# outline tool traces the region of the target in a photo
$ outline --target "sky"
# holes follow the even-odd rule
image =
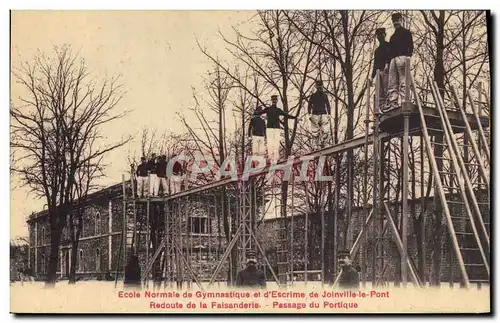
[[[232,27],[236,25],[243,31],[252,26],[248,21],[256,12],[248,11],[13,11],[11,18],[11,67],[18,67],[21,61],[30,61],[38,50],[49,54],[54,46],[69,45],[84,58],[93,76],[100,77],[121,75],[120,81],[126,92],[125,97],[116,108],[116,112],[132,110],[125,118],[105,127],[102,131],[108,142],[118,141],[123,136],[131,135],[135,138],[131,144],[109,154],[104,162],[108,164],[106,183],[110,185],[117,183],[128,169],[127,155],[138,149],[140,138],[139,133],[145,127],[162,131],[184,132],[175,113],[184,111],[193,104],[191,87],[201,88],[204,74],[211,66],[209,61],[199,50],[196,39],[212,53],[224,59],[224,45],[218,36],[218,31],[232,36]],[[16,178],[11,178],[11,238],[27,235],[26,217],[33,212],[41,210],[46,203],[42,200],[38,200],[24,188],[20,186]],[[11,96],[14,103],[23,95],[22,87],[11,80]]]

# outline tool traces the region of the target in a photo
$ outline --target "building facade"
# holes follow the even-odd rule
[[[109,271],[116,271],[118,252],[121,241],[122,219],[122,212],[121,185],[114,185],[89,196],[89,203],[84,212],[77,254],[78,264],[76,270],[77,278],[86,277],[99,278]],[[28,217],[28,222],[30,247],[29,248],[29,260],[28,265],[36,279],[44,279],[48,269],[48,259],[50,251],[50,225],[48,212],[44,210]],[[70,270],[73,249],[70,238],[69,221],[66,221],[61,238],[58,262],[58,278],[68,278]]]
[[[121,238],[123,214],[122,184],[117,184],[90,195],[83,217],[83,228],[78,247],[76,275],[78,279],[102,279],[106,273],[121,274],[123,269],[123,261],[121,251]],[[190,205],[176,214],[181,217],[182,231],[179,244],[191,269],[199,280],[208,280],[219,262],[228,244],[216,200],[204,197],[196,200],[191,199]],[[318,279],[325,260],[324,253],[332,252],[331,248],[321,249],[322,223],[320,214],[308,214],[306,223],[306,214],[298,214],[288,218],[288,226],[294,270],[304,272],[307,263],[308,280]],[[30,245],[28,266],[37,279],[44,279],[47,272],[50,247],[50,229],[47,210],[30,215],[28,220]],[[256,231],[256,235],[276,273],[277,271],[277,244],[282,218],[265,219]],[[439,275],[442,281],[460,281],[459,267],[449,243],[443,218],[443,237],[437,241],[442,244],[440,257],[441,263]],[[421,199],[409,201],[410,217],[408,232],[408,252],[416,264],[420,250],[418,236],[421,232],[418,222],[421,212]],[[364,208],[354,208],[346,230],[339,230],[340,234],[336,238],[336,247],[351,248],[361,229],[365,213]],[[149,257],[162,238],[155,239],[152,235],[147,240],[145,230],[140,224],[147,223],[145,205],[136,205],[137,210],[138,254],[143,267],[146,261],[146,240],[149,244]],[[399,254],[390,231],[386,230],[384,237],[384,261],[387,265],[385,277],[391,281],[397,280],[399,273],[398,268]],[[67,279],[70,271],[72,250],[69,234],[69,223],[64,228],[60,245],[58,265],[58,278]],[[368,230],[367,243],[364,247],[366,259],[363,263],[363,275],[367,280],[371,280],[374,238],[372,230]],[[433,243],[434,228],[433,221],[426,220],[424,241],[426,246]],[[429,250],[425,255],[425,280],[429,281],[432,261],[437,257]],[[428,219],[434,216],[434,197],[425,201],[424,216]],[[163,220],[167,212],[163,211],[149,214],[150,223],[157,221],[162,228],[165,224]],[[226,260],[216,280],[225,280],[227,276],[228,262]],[[237,195],[233,195],[233,202],[229,201],[229,213],[237,213]],[[400,218],[400,205],[392,204],[392,210],[396,224]],[[481,209],[485,222],[489,223],[489,205],[484,203]],[[479,201],[484,202],[488,200],[488,192],[482,191],[477,193]],[[131,230],[133,215],[128,204],[128,230]],[[332,239],[331,233],[325,232],[326,240]],[[354,263],[361,265],[361,258],[357,256]],[[305,276],[298,274],[295,279],[302,280]],[[235,232],[235,227],[229,223],[231,232]],[[266,270],[268,280],[273,276]],[[325,213],[325,219],[334,215]],[[344,216],[344,210],[340,210],[339,215]],[[330,268],[334,275],[337,268]],[[465,212],[457,209],[451,212]]]

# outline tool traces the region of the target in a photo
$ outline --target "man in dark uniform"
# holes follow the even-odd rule
[[[257,115],[266,114],[267,116],[267,127],[266,132],[269,158],[274,162],[277,162],[279,159],[280,137],[280,115],[285,117],[284,123],[288,121],[287,119],[296,119],[296,117],[288,114],[284,112],[284,111],[277,107],[278,97],[277,95],[271,95],[271,106],[267,107],[259,112],[257,112]]]
[[[248,251],[246,255],[247,260],[246,268],[237,274],[236,285],[238,287],[257,287],[264,288],[266,287],[266,283],[263,272],[257,268],[257,264],[256,253],[253,251]]]
[[[137,180],[137,193],[138,197],[142,197],[147,196],[149,191],[147,186],[148,172],[148,165],[145,157],[141,157],[141,163],[137,168],[136,172]]]
[[[156,171],[156,164],[157,160],[156,155],[157,154],[153,153],[151,158],[148,162],[149,180],[149,194],[154,197],[158,195],[158,192],[154,189],[156,189],[157,176]]]
[[[251,119],[248,131],[248,135],[252,140],[252,155],[265,156],[266,154],[265,138],[266,134],[266,126],[265,122],[260,115],[262,111],[262,107],[258,106],[255,110]]]
[[[376,37],[379,42],[379,46],[375,49],[373,67],[371,78],[373,87],[373,81],[376,76],[376,72],[379,71],[380,97],[379,104],[380,109],[385,106],[385,101],[387,92],[388,80],[388,73],[390,61],[390,52],[389,43],[385,40],[386,36],[386,32],[385,28],[378,28],[375,33]]]
[[[184,175],[184,168],[180,161],[178,159],[177,161],[178,157],[175,153],[171,158],[170,162],[174,162],[173,166],[172,167],[172,176],[170,176],[169,181],[170,190],[170,194],[176,194],[180,192],[181,191],[182,181],[183,180],[181,176]]]
[[[352,267],[352,262],[349,250],[340,250],[337,256],[341,270],[338,286],[343,289],[359,289],[359,275],[353,265]]]
[[[402,26],[402,13],[395,13],[391,16],[395,31],[391,37],[389,45],[391,58],[389,70],[388,91],[388,104],[387,111],[399,107],[398,98],[402,100],[404,99],[405,87],[407,86],[405,78],[405,61],[407,57],[411,57],[413,53],[413,40],[411,32]]]
[[[162,194],[165,195],[167,194],[167,185],[166,174],[167,168],[166,155],[161,155],[159,158],[158,162],[156,164],[156,174],[157,178],[155,190],[155,191],[158,195],[159,193],[160,186],[162,189]]]
[[[141,270],[139,262],[139,259],[137,255],[132,254],[129,260],[125,269],[124,282],[124,287],[136,288],[140,288],[141,286]]]
[[[309,97],[308,110],[309,115],[310,113],[311,131],[313,136],[317,139],[319,143],[324,143],[328,135],[328,129],[329,121],[331,113],[331,109],[327,95],[324,90],[323,86],[323,82],[320,80],[316,80],[316,91]]]

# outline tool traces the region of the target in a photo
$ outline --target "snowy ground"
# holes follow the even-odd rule
[[[134,296],[133,291],[123,289],[123,284],[119,283],[115,289],[114,282],[92,281],[82,281],[70,286],[66,281],[59,281],[53,289],[44,288],[44,282],[26,283],[15,282],[11,284],[11,312],[38,313],[149,313],[190,312],[221,313],[225,311],[217,308],[210,309],[212,302],[227,303],[243,302],[258,304],[259,308],[231,309],[230,312],[259,312],[326,313],[381,312],[385,313],[428,312],[439,313],[462,312],[471,313],[490,311],[490,295],[489,288],[484,286],[479,290],[475,288],[465,291],[457,285],[451,288],[445,283],[440,289],[424,288],[424,289],[409,287],[405,289],[392,287],[380,288],[372,292],[371,283],[361,290],[367,295],[364,299],[352,294],[333,294],[334,290],[317,282],[294,282],[294,286],[287,289],[279,289],[275,283],[269,282],[266,290],[258,295],[252,290],[247,298],[215,298],[204,293],[229,292],[224,285],[215,283],[209,291],[205,283],[203,292],[194,285],[191,289],[179,291],[180,297],[169,295],[151,299],[144,296],[146,288],[135,292],[135,297],[122,297],[126,294]],[[296,309],[285,309],[278,306],[294,306],[304,303],[306,308]],[[287,292],[304,293],[302,298],[289,294],[278,294]],[[319,308],[310,308],[309,304],[314,301],[319,304]],[[174,288],[162,289],[156,292],[174,292]],[[186,308],[189,301],[198,306],[194,308]],[[265,291],[273,292],[276,294],[264,296]],[[210,306],[206,309],[201,308],[203,302]],[[330,293],[328,297],[321,297],[325,292]],[[351,308],[341,308],[350,304]],[[165,306],[160,309],[154,306]],[[152,290],[151,283],[148,290]]]
[[[86,281],[80,281],[74,285],[69,285],[67,280],[57,281],[56,289],[64,289],[68,288],[72,289],[85,288],[92,288],[96,287],[108,289],[115,289],[115,281],[110,282],[106,281],[96,281],[92,280]],[[291,288],[322,288],[327,289],[329,288],[328,284],[323,284],[318,281],[310,281],[306,282],[302,281],[294,281]],[[26,287],[44,289],[45,283],[41,282],[27,283],[22,284],[19,282],[10,283],[11,290]],[[452,287],[447,281],[441,284],[440,289],[453,290],[462,290],[459,283],[454,283]],[[273,281],[267,281],[267,289],[278,289],[278,284]],[[215,282],[211,285],[215,288],[226,288],[226,283],[219,282]],[[489,285],[480,285],[482,286],[472,285],[471,290],[479,289],[489,289]],[[123,289],[123,282],[117,281],[116,289]],[[372,289],[372,282],[366,282],[365,289]],[[200,282],[204,289],[208,288],[208,282]],[[198,290],[196,283],[192,283],[192,290]],[[390,282],[387,287],[391,288],[395,287],[394,283]],[[148,287],[152,288],[154,282],[150,280]],[[413,284],[409,283],[409,288],[413,288]],[[175,283],[173,283],[171,288],[167,287],[169,289],[173,289]],[[430,287],[427,283],[426,287]],[[163,288],[163,282],[162,284],[162,290]]]

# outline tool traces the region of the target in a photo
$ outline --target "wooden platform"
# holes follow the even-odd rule
[[[171,200],[173,195],[165,195],[167,196],[149,197],[150,198],[142,197],[137,197],[135,198],[135,202],[138,204],[147,204],[148,200],[152,204],[165,203],[170,200]],[[202,199],[207,200],[213,200],[213,194],[207,196],[199,194],[195,194],[197,195],[192,196],[192,198],[198,201]],[[134,200],[134,199],[130,199],[130,201]]]
[[[400,108],[383,113],[380,122],[380,130],[389,134],[398,134],[403,132],[404,128],[404,118]],[[417,136],[421,135],[421,128],[420,130],[421,121],[418,106],[413,103],[411,110],[409,120],[410,136]],[[442,129],[438,110],[433,107],[423,107],[423,111],[425,116],[427,127],[434,129]],[[465,132],[466,131],[464,122],[460,111],[454,110],[447,110],[449,119],[455,133]],[[478,127],[475,116],[472,114],[467,114],[469,124],[472,130],[476,130]],[[481,124],[484,130],[489,127],[489,119],[486,117],[481,117]],[[438,132],[427,129],[430,135],[436,134]]]
[[[157,197],[148,197],[150,198],[144,197],[137,197],[135,200],[136,203],[146,203],[148,202],[148,198],[150,203],[155,203],[166,202],[168,196],[161,196]]]

